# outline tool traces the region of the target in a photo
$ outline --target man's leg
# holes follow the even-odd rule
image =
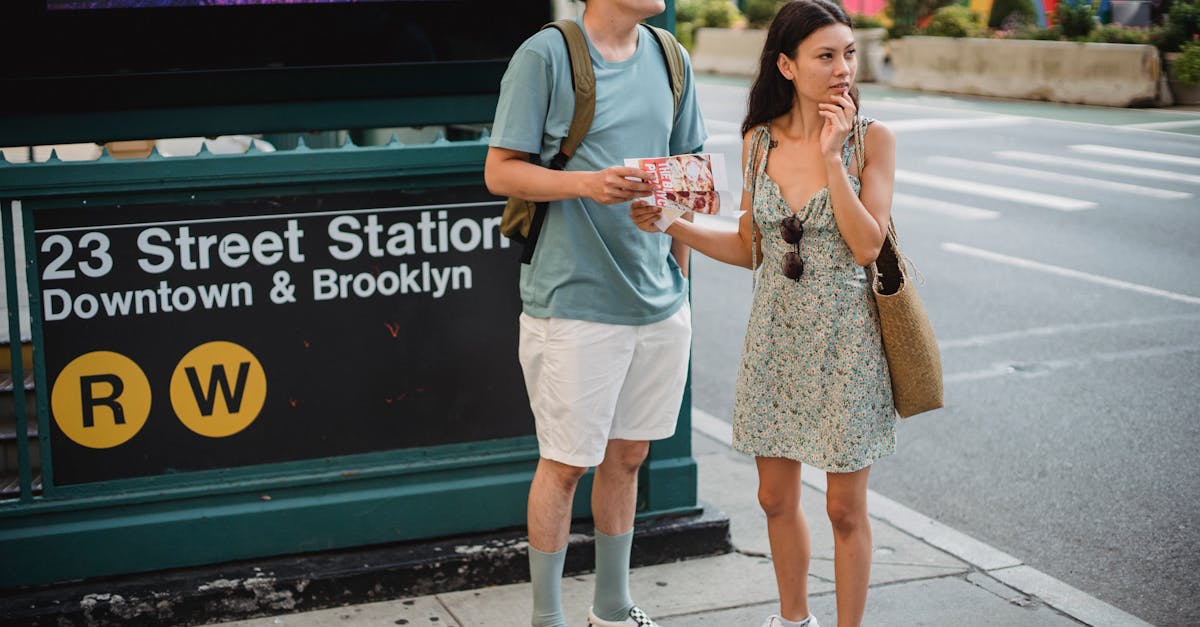
[[[530,569],[533,592],[533,614],[531,623],[533,627],[562,627],[566,625],[561,603],[561,582],[569,533],[571,507],[577,483],[587,469],[568,465],[540,457],[531,485],[527,509]]]
[[[636,504],[638,470],[648,451],[649,442],[614,439],[608,442],[603,462],[596,469],[592,492],[592,508],[595,526],[595,588],[592,612],[600,619],[615,621],[624,620],[634,606],[628,588],[629,565],[633,533],[633,523]]]

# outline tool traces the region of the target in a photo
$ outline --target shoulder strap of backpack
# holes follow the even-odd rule
[[[572,80],[575,96],[574,111],[567,135],[560,146],[559,152],[551,159],[550,168],[561,170],[573,155],[587,133],[592,122],[595,110],[595,79],[590,54],[585,36],[577,22],[570,19],[561,19],[546,25],[542,28],[557,28],[565,39],[572,70]]]
[[[655,40],[658,44],[665,60],[671,84],[674,106],[674,112],[677,113],[683,90],[686,70],[682,51],[674,36],[667,30],[645,24],[655,36]]]

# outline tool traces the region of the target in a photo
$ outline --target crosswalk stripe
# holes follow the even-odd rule
[[[1068,166],[1073,168],[1090,169],[1095,171],[1115,173],[1132,176],[1177,182],[1200,184],[1200,176],[1183,173],[1109,163],[1030,152],[1001,150],[993,152],[994,156],[1004,159],[1020,161],[1027,163],[1038,163],[1051,165]]]
[[[1123,183],[1115,181],[1065,174],[1053,171],[1032,169],[944,156],[934,156],[927,159],[930,164],[962,168],[977,172],[989,172],[1001,175],[1009,175],[1059,183],[1068,183],[1086,186],[1091,188],[1128,193],[1162,199],[1184,199],[1192,197],[1190,193]]]
[[[929,118],[890,120],[886,122],[888,128],[895,132],[903,132],[987,127],[1020,125],[1028,122],[1029,119],[1006,116],[1001,117],[969,118],[963,119]]]
[[[1123,124],[1121,127],[1156,130],[1170,130],[1182,128],[1189,128],[1195,126],[1200,126],[1200,117],[1188,120],[1181,120],[1158,122]]]
[[[920,196],[893,192],[893,206],[907,210],[915,210],[938,214],[965,220],[981,220],[994,219],[1000,216],[998,212]]]
[[[949,178],[904,170],[897,170],[895,174],[896,181],[943,189],[1038,206],[1063,211],[1075,211],[1096,208],[1094,202],[1035,192],[1014,188],[997,186],[988,184]]]
[[[1130,149],[1108,146],[1087,144],[1069,146],[1072,151],[1093,155],[1108,156],[1190,166],[1195,167],[1200,167],[1200,158]]]
[[[946,251],[975,257],[991,261],[1098,284],[1160,297],[1186,303],[1200,305],[1200,297],[1188,295],[1076,270],[985,250],[951,242],[945,242],[940,247]]]

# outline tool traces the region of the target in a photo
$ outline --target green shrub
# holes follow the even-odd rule
[[[675,28],[675,34],[676,38],[690,53],[694,52],[694,36],[695,26],[694,22],[677,22]]]
[[[708,0],[702,7],[697,21],[706,27],[726,28],[741,20],[741,14],[736,5],[730,0]]]
[[[1044,28],[1033,26],[1028,26],[1018,29],[1013,34],[1013,38],[1017,39],[1040,40],[1057,41],[1062,39],[1062,35],[1061,30],[1057,27]]]
[[[694,23],[699,16],[701,7],[705,4],[704,0],[679,0],[675,6],[675,18],[677,23]]]
[[[957,3],[957,0],[887,0],[885,7],[885,14],[892,22],[888,35],[891,39],[913,34],[917,31],[917,24],[929,17],[939,8]]]
[[[1097,27],[1089,36],[1087,41],[1092,42],[1128,44],[1149,44],[1151,39],[1151,30],[1146,28],[1126,27],[1113,23]]]
[[[1069,39],[1079,39],[1086,38],[1096,26],[1095,12],[1089,0],[1060,0],[1056,7],[1056,22],[1059,26],[1063,36]]]
[[[1172,73],[1175,80],[1186,85],[1193,85],[1200,84],[1200,41],[1193,41],[1182,45],[1180,57],[1172,63]]]
[[[1171,6],[1165,21],[1165,31],[1159,45],[1161,51],[1168,52],[1180,51],[1185,43],[1194,40],[1200,32],[1200,1],[1175,0]]]
[[[864,29],[885,27],[883,20],[877,16],[863,14],[849,13],[854,28]]]
[[[765,28],[768,26],[780,7],[784,3],[780,0],[745,0],[743,9],[748,25],[753,28]]]
[[[1036,23],[1037,14],[1031,0],[994,0],[988,21],[988,26],[994,29],[1015,30],[1023,26]]]
[[[924,30],[924,34],[931,36],[954,37],[968,37],[974,35],[980,30],[981,22],[981,15],[967,7],[955,5],[940,8],[934,13],[930,22]]]

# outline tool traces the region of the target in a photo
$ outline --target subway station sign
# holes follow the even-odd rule
[[[480,187],[411,192],[399,191],[292,196],[200,203],[113,206],[37,211],[36,232],[56,483],[66,484],[307,459],[527,435],[534,431],[517,359],[519,249],[498,233],[502,204]]]

